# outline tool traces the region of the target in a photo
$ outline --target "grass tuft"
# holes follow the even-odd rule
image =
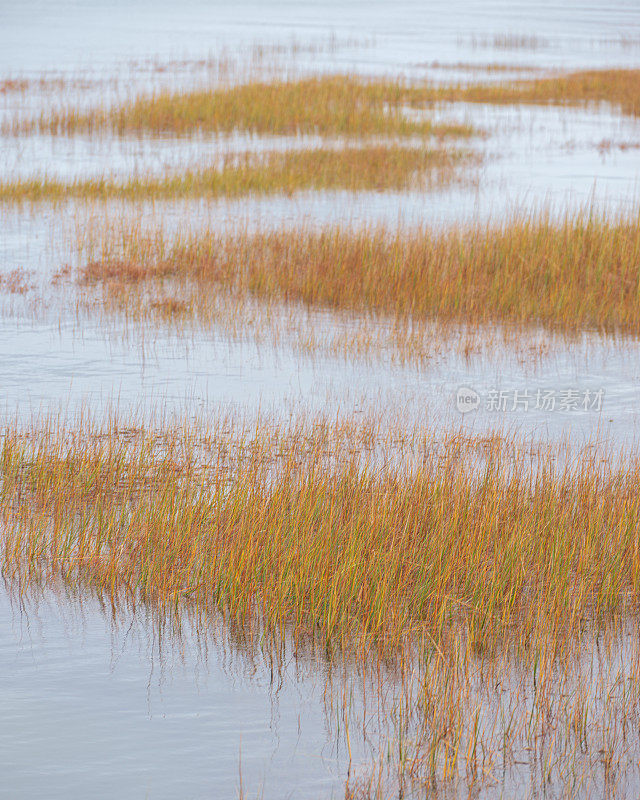
[[[48,112],[37,118],[20,121],[6,128],[5,132],[21,133],[38,131],[53,134],[89,133],[104,130],[122,134],[157,134],[190,135],[196,132],[221,134],[242,131],[258,134],[285,135],[311,134],[327,136],[402,136],[421,135],[467,137],[476,133],[471,126],[455,123],[435,123],[429,119],[413,120],[405,113],[406,107],[421,96],[420,90],[403,81],[390,79],[372,80],[336,75],[268,82],[254,81],[234,86],[183,92],[160,91],[151,96],[138,98],[118,107],[97,109],[86,112],[71,110]]]
[[[610,69],[577,71],[560,75],[509,82],[443,87],[432,87],[431,98],[423,97],[422,101],[458,101],[501,105],[524,104],[579,106],[606,103],[618,108],[623,114],[637,117],[640,113],[640,69]]]
[[[228,234],[206,231],[166,239],[161,233],[152,236],[135,229],[121,239],[110,237],[87,251],[81,277],[84,282],[139,283],[143,281],[188,280],[197,282],[203,291],[229,287],[237,294],[299,302],[311,306],[377,312],[400,319],[438,319],[473,323],[508,322],[523,325],[541,325],[569,332],[587,329],[640,334],[640,219],[613,221],[579,215],[559,221],[535,215],[514,218],[493,226],[459,226],[443,232],[426,229],[388,230],[384,228],[355,230],[341,228],[282,230]]]
[[[98,586],[102,592],[129,592],[148,602],[182,601],[221,610],[239,620],[257,614],[269,627],[292,623],[302,630],[319,629],[328,637],[372,643],[391,651],[415,635],[442,642],[450,625],[463,619],[477,647],[492,648],[500,639],[522,644],[546,626],[555,631],[627,606],[638,590],[637,528],[640,523],[640,471],[634,465],[623,473],[603,471],[601,465],[585,458],[563,468],[544,461],[539,468],[521,469],[500,440],[451,436],[436,457],[425,454],[420,465],[381,466],[361,429],[324,423],[295,431],[258,428],[250,435],[218,430],[198,440],[193,432],[164,431],[161,438],[108,431],[91,436],[79,430],[71,438],[49,431],[5,434],[1,456],[2,544],[5,577],[48,582],[62,577],[75,586]]]
[[[459,166],[477,163],[478,158],[465,151],[440,148],[414,147],[395,145],[379,145],[366,147],[320,148],[309,150],[269,153],[263,156],[252,154],[231,155],[224,158],[221,166],[196,169],[160,177],[144,176],[122,180],[102,178],[69,181],[47,178],[31,178],[0,182],[0,203],[49,201],[57,202],[69,199],[102,200],[113,198],[128,200],[236,197],[249,194],[286,193],[308,190],[380,191],[384,190],[421,189],[445,185],[460,175]]]

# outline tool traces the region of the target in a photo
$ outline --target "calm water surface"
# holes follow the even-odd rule
[[[83,209],[42,207],[34,209],[0,209],[0,271],[30,270],[36,290],[2,299],[0,322],[0,415],[29,421],[41,414],[116,407],[119,413],[153,416],[154,408],[184,416],[234,409],[239,413],[387,413],[389,418],[482,431],[502,427],[545,440],[570,436],[580,444],[598,437],[625,444],[637,441],[640,400],[640,344],[585,335],[576,342],[557,341],[537,359],[527,359],[503,345],[468,358],[445,343],[434,356],[419,364],[398,364],[381,352],[362,359],[323,352],[302,353],[294,338],[274,343],[231,333],[223,326],[182,336],[162,325],[140,336],[119,336],[108,323],[76,315],[73,295],[45,297],[50,274],[73,260],[73,232],[83,225]],[[198,798],[237,797],[241,784],[248,797],[341,797],[347,776],[364,772],[375,756],[375,743],[354,740],[350,773],[345,744],[326,708],[323,661],[287,662],[275,687],[270,663],[259,653],[248,653],[221,634],[204,649],[196,636],[162,643],[151,620],[142,613],[112,619],[95,599],[46,598],[25,610],[0,591],[0,798]],[[579,68],[640,64],[640,7],[635,0],[502,1],[244,2],[0,0],[0,77],[86,76],[99,82],[77,96],[86,105],[167,80],[188,84],[189,71],[160,79],[147,64],[196,60],[227,50],[246,52],[254,42],[321,42],[334,35],[337,46],[295,56],[298,69],[450,76],[459,73],[433,70],[432,64],[503,62],[528,66]],[[638,122],[601,111],[475,107],[439,108],[438,114],[474,122],[492,135],[472,143],[486,158],[475,184],[427,194],[340,193],[162,207],[155,211],[167,225],[246,223],[250,225],[397,222],[441,225],[452,220],[499,218],[509,211],[551,205],[560,210],[590,203],[628,211],[637,209],[640,158]],[[40,174],[77,177],[177,169],[213,160],[222,152],[313,144],[313,139],[281,143],[256,137],[150,141],[38,137],[0,139],[0,177]],[[463,418],[454,404],[459,386],[473,387],[485,399],[492,390],[576,389],[605,392],[602,410],[495,413],[483,407]],[[336,315],[302,313],[304,325],[329,338],[359,323]],[[0,116],[39,109],[52,97],[0,95]],[[523,48],[493,47],[497,37],[526,36]]]

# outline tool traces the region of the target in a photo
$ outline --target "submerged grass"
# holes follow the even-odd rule
[[[269,153],[261,156],[249,153],[225,156],[219,166],[194,169],[164,176],[144,176],[126,179],[91,178],[68,181],[50,178],[31,178],[0,182],[0,202],[15,202],[60,201],[72,198],[91,200],[118,198],[127,200],[234,197],[247,194],[290,193],[307,190],[394,190],[443,186],[460,174],[455,168],[465,164],[469,166],[478,159],[467,152],[442,148],[410,147],[395,144],[358,147],[327,148]]]
[[[138,284],[145,281],[188,280],[197,282],[203,291],[225,286],[237,294],[299,302],[312,306],[378,312],[400,319],[438,319],[473,323],[502,322],[545,326],[569,332],[586,329],[640,334],[640,219],[611,221],[581,214],[557,221],[545,216],[514,217],[496,226],[462,225],[443,231],[427,229],[371,229],[353,230],[340,228],[283,230],[229,234],[207,231],[173,237],[144,233],[138,228],[115,236],[108,230],[103,241],[89,242],[83,253],[82,281],[115,285]]]
[[[265,82],[255,81],[233,86],[182,92],[160,91],[151,96],[138,98],[115,108],[100,108],[85,112],[73,109],[42,113],[41,117],[5,125],[5,132],[21,133],[38,131],[54,134],[67,134],[105,130],[121,134],[151,133],[156,134],[190,135],[196,132],[223,133],[242,131],[258,134],[286,135],[307,134],[339,136],[394,136],[422,135],[467,137],[477,132],[470,126],[456,123],[436,123],[428,119],[412,120],[405,114],[405,106],[421,95],[405,81],[391,79],[367,80],[354,76],[337,75]]]
[[[338,359],[352,366],[353,362],[409,366],[421,370],[431,368],[437,359],[490,359],[493,364],[542,364],[551,354],[566,351],[567,343],[564,336],[540,329],[528,332],[511,326],[484,326],[441,323],[437,320],[395,319],[384,322],[374,315],[356,315],[301,308],[294,304],[272,301],[266,302],[219,288],[209,291],[198,284],[178,284],[169,281],[159,284],[108,282],[97,290],[94,285],[83,286],[74,309],[79,324],[99,320],[108,336],[113,340],[144,349],[152,344],[155,333],[161,336],[176,335],[186,342],[194,336],[215,336],[236,345],[241,341],[280,352],[295,353],[305,358],[329,357]],[[47,287],[46,296],[50,309],[50,291]]]

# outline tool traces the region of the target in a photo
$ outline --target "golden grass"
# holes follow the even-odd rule
[[[202,132],[217,134],[244,131],[256,134],[286,135],[309,134],[339,136],[396,136],[423,135],[467,137],[477,132],[470,126],[456,123],[435,123],[429,119],[413,120],[405,114],[405,105],[422,97],[421,89],[400,80],[386,79],[370,80],[338,75],[266,82],[254,81],[232,86],[181,92],[159,91],[152,96],[135,99],[118,107],[97,109],[85,112],[74,109],[42,113],[41,117],[5,125],[4,132],[20,133],[37,131],[55,134],[68,134],[106,130],[121,134],[138,134],[142,133],[184,135]]]
[[[609,69],[578,71],[551,76],[493,83],[445,85],[396,79],[366,79],[351,75],[324,76],[267,81],[254,79],[235,85],[180,91],[158,89],[153,95],[131,99],[119,106],[81,111],[74,108],[44,111],[39,117],[5,122],[2,132],[17,134],[37,131],[52,134],[68,134],[107,131],[119,134],[168,134],[182,136],[200,132],[220,134],[242,131],[258,134],[283,135],[313,134],[327,136],[406,136],[467,137],[481,133],[470,125],[411,118],[406,109],[423,109],[439,101],[499,104],[550,104],[573,106],[607,103],[619,108],[622,113],[637,116],[640,111],[640,69]]]
[[[578,215],[557,222],[544,215],[512,218],[500,224],[459,226],[442,232],[428,229],[366,229],[355,231],[341,228],[282,230],[228,234],[206,231],[174,237],[142,233],[140,229],[88,244],[82,255],[85,265],[80,274],[83,282],[122,285],[171,279],[196,281],[202,288],[226,287],[238,294],[303,303],[309,306],[383,313],[397,319],[433,319],[474,323],[506,322],[521,325],[541,325],[568,332],[586,329],[636,334],[640,333],[640,227],[637,219],[614,221]]]
[[[478,84],[443,87],[432,87],[430,98],[426,95],[413,101],[456,101],[502,105],[507,104],[550,104],[566,106],[581,106],[603,103],[613,105],[626,115],[637,116],[640,112],[640,69],[608,69],[579,71],[548,77],[490,84]]]
[[[429,642],[441,648],[461,624],[475,649],[482,652],[506,645],[526,653],[534,643],[578,635],[585,621],[600,622],[613,612],[636,612],[639,578],[640,471],[634,461],[624,472],[604,470],[594,455],[559,468],[543,454],[537,468],[505,440],[452,435],[435,449],[433,434],[415,431],[407,440],[377,439],[375,429],[346,422],[318,422],[289,429],[257,426],[254,430],[164,431],[157,436],[134,431],[39,431],[26,436],[7,430],[1,455],[2,541],[3,573],[10,582],[52,584],[61,579],[72,585],[154,604],[188,604],[250,625],[256,621],[274,631],[290,625],[296,631],[383,654]]]
[[[299,151],[271,152],[261,156],[249,153],[225,156],[220,166],[194,169],[162,176],[144,176],[125,179],[93,178],[70,181],[38,177],[0,182],[0,203],[18,202],[59,201],[68,199],[101,200],[116,198],[127,200],[236,197],[248,194],[290,193],[307,190],[377,191],[382,190],[421,189],[445,185],[459,175],[455,168],[463,164],[469,166],[478,160],[467,152],[442,148],[414,147],[395,145],[377,145],[364,147],[320,148]]]
[[[483,785],[489,790],[515,779],[517,787],[591,785],[637,765],[640,657],[637,634],[639,576],[640,468],[634,459],[621,470],[595,450],[569,461],[553,448],[532,451],[514,441],[416,430],[404,439],[369,422],[311,420],[280,426],[266,422],[245,426],[230,418],[209,421],[209,428],[186,425],[154,432],[117,423],[98,429],[85,420],[65,429],[52,422],[30,430],[5,429],[0,457],[0,553],[4,581],[15,597],[24,598],[63,584],[73,597],[95,592],[115,618],[138,607],[151,608],[165,637],[171,621],[186,616],[204,630],[221,618],[235,647],[255,647],[277,672],[285,639],[293,639],[293,660],[314,647],[328,683],[336,665],[355,657],[367,683],[369,726],[361,725],[367,751],[380,756],[369,779],[348,779],[345,797],[384,797],[391,784],[432,793]],[[327,687],[323,696],[346,739],[358,737],[351,689],[340,699]],[[380,745],[373,746],[372,714],[380,728]]]

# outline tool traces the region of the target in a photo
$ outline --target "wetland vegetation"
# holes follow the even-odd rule
[[[443,221],[427,216],[428,204],[482,185],[492,131],[467,113],[467,105],[569,107],[594,113],[601,104],[633,125],[640,109],[639,73],[636,68],[570,69],[523,65],[524,78],[506,80],[511,63],[487,63],[465,83],[433,82],[418,74],[387,76],[285,69],[292,55],[333,55],[333,45],[253,48],[253,61],[237,73],[222,59],[196,65],[201,80],[185,85],[158,84],[127,97],[96,104],[94,78],[11,76],[0,82],[0,95],[29,101],[31,91],[53,93],[40,108],[6,106],[0,127],[7,148],[20,141],[88,140],[97,150],[120,138],[196,149],[190,163],[118,172],[25,171],[0,176],[2,214],[49,214],[58,226],[91,205],[93,222],[79,221],[77,239],[46,250],[49,267],[39,285],[24,261],[0,274],[4,321],[28,330],[28,310],[62,309],[54,326],[90,339],[135,319],[128,336],[152,341],[164,324],[188,354],[192,341],[226,325],[228,346],[251,335],[297,362],[312,353],[328,368],[365,373],[373,352],[395,397],[378,407],[340,398],[329,414],[309,411],[298,394],[272,413],[246,414],[205,403],[198,419],[188,404],[161,424],[147,416],[92,408],[57,415],[54,408],[3,418],[0,448],[0,560],[6,595],[22,610],[51,593],[61,605],[97,601],[113,623],[142,617],[153,638],[175,640],[191,624],[205,653],[213,629],[279,692],[289,663],[309,670],[326,707],[344,798],[496,796],[615,797],[640,784],[640,639],[640,466],[636,442],[603,442],[596,422],[584,438],[552,440],[533,432],[467,426],[462,416],[430,424],[409,419],[402,396],[435,365],[462,377],[462,365],[476,357],[498,374],[508,351],[529,375],[558,336],[570,361],[582,337],[614,349],[636,344],[640,333],[640,231],[636,203],[622,214],[590,205]],[[304,213],[308,196],[330,206],[369,193],[377,199],[418,197],[423,218],[416,224],[343,219],[337,225]],[[491,48],[537,52],[549,44],[538,35],[495,34]],[[256,201],[273,204],[273,218],[253,220]],[[431,68],[472,71],[475,65],[462,60]],[[186,65],[169,62],[153,72],[163,78]],[[108,215],[111,202],[123,210],[119,227]],[[217,149],[213,159],[197,150],[205,141]],[[149,223],[149,207],[159,209],[160,223]]]

